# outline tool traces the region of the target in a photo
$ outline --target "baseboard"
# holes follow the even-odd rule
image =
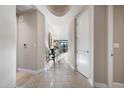
[[[122,83],[114,82],[112,85],[113,88],[124,88],[124,83]]]
[[[107,88],[107,84],[103,83],[95,82],[95,87],[98,88]]]
[[[37,74],[43,71],[46,71],[43,69],[39,69],[38,71],[26,69],[22,68],[18,68],[18,71],[28,72],[33,74]]]
[[[36,71],[37,74],[42,72],[45,71],[45,68],[41,68],[43,69],[39,69],[38,71]]]
[[[122,83],[115,82],[112,84],[112,88],[124,88],[124,84]],[[102,88],[107,88],[107,84],[95,82],[95,87]]]
[[[69,62],[69,66],[73,69],[71,70],[75,70],[75,69]]]
[[[93,88],[94,86],[94,85],[92,81],[92,79],[88,79],[88,81]]]

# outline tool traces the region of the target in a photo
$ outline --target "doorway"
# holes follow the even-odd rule
[[[123,38],[124,39],[123,35],[124,25],[123,26],[124,22],[124,14],[123,9],[124,11],[124,6],[108,6],[108,87],[124,87],[124,67],[123,69],[124,65],[124,56],[123,58],[124,52],[123,50],[124,44]]]
[[[94,75],[93,75],[94,73],[93,66],[94,68],[93,63],[94,63],[93,60],[93,39],[94,41],[93,34],[93,19],[94,7],[92,6],[85,6],[85,7],[76,17],[75,22],[76,26],[75,33],[76,33],[75,35],[76,39],[75,42],[76,42],[75,46],[75,50],[76,54],[75,53],[76,59],[76,70],[86,77],[90,82],[93,86],[94,84],[93,85],[94,81]]]

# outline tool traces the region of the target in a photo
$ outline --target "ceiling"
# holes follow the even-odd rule
[[[42,13],[45,17],[45,18],[47,25],[49,25],[48,29],[53,32],[57,40],[68,40],[68,33],[70,32],[68,32],[70,28],[69,27],[70,23],[71,25],[73,21],[76,14],[77,15],[84,7],[84,5],[71,5],[70,9],[69,10],[65,15],[61,16],[57,16],[50,12],[48,8],[48,6],[44,5],[38,5],[36,6],[39,10],[39,11],[43,12]]]
[[[47,7],[51,13],[52,13],[57,16],[64,16],[70,9],[70,5],[48,5]]]
[[[17,5],[16,8],[16,13],[18,14],[28,11],[36,10],[36,8],[34,6],[30,5]]]

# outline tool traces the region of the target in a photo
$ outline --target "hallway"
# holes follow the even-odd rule
[[[57,16],[53,16],[54,14],[46,7],[51,7],[49,6],[37,6],[33,7],[33,11],[30,6],[21,6],[16,6],[17,19],[18,19],[17,23],[18,39],[17,39],[18,44],[17,69],[21,72],[17,72],[16,81],[16,86],[19,87],[28,87],[33,88],[37,87],[42,88],[42,87],[51,88],[61,87],[66,88],[75,88],[90,87],[90,85],[85,77],[87,77],[91,80],[91,77],[85,75],[82,71],[87,71],[87,72],[89,76],[89,67],[86,68],[88,69],[84,69],[87,67],[82,67],[81,61],[77,63],[79,63],[77,67],[79,72],[73,71],[70,65],[74,68],[76,65],[75,59],[76,61],[75,52],[74,53],[75,49],[76,48],[75,43],[75,38],[74,31],[75,33],[74,26],[75,28],[74,22],[75,24],[74,19],[77,14],[81,11],[84,6],[71,6],[67,5],[69,13],[66,14],[61,17]],[[55,56],[57,58],[56,65],[56,67],[50,65],[54,62],[47,63],[50,59],[54,60]],[[66,6],[51,6],[55,8],[55,9],[62,8],[62,9]],[[40,70],[44,69],[44,63],[45,65],[47,70],[44,70],[40,74],[39,71]],[[68,56],[64,53],[68,51]],[[58,59],[62,59],[59,62],[58,64]],[[22,13],[21,9],[24,8],[23,12]],[[87,64],[90,61],[86,60]],[[26,72],[22,71],[19,70],[26,70]],[[89,51],[89,47],[88,46],[87,51]],[[89,54],[88,53],[87,57],[89,58]],[[27,7],[29,8],[29,10],[25,10],[27,9]],[[87,17],[90,14],[86,14]],[[81,73],[85,76],[83,76],[79,73]],[[84,22],[86,21],[88,20],[84,20]],[[89,7],[88,10],[89,12]],[[38,23],[37,25],[35,24]],[[68,58],[69,55],[69,60]]]
[[[64,59],[62,60],[58,63],[56,63],[56,67],[54,67],[56,68],[52,67],[46,71],[44,72],[39,73],[41,74],[33,75],[31,76],[30,74],[24,78],[22,79],[27,79],[27,81],[23,80],[24,81],[25,81],[24,85],[18,86],[16,87],[31,88],[82,88],[91,87],[87,79],[79,73],[75,71],[75,72],[73,71],[67,63],[65,63]],[[17,80],[17,84],[21,81]]]

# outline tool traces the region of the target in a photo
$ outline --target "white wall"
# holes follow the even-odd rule
[[[69,27],[68,31],[69,29],[69,33],[67,34],[69,34],[68,45],[68,49],[69,53],[68,51],[69,55],[69,63],[70,65],[74,70],[75,66],[75,29],[74,25],[75,27],[74,19],[72,19],[70,23]]]
[[[38,64],[37,62],[38,68],[36,69],[41,70],[39,69],[44,69],[45,65],[45,58],[46,60],[45,55],[45,30],[46,32],[45,27],[45,18],[43,14],[41,14],[38,10],[37,15],[37,25],[38,23],[37,28],[38,28],[37,31],[37,60]]]
[[[48,28],[52,29],[52,33],[54,34],[55,39],[62,40],[68,40],[69,36],[68,32],[69,34],[69,26],[71,21],[74,17],[84,6],[83,5],[81,6],[82,5],[75,6],[77,5],[72,5],[69,12],[63,16],[59,17],[52,14],[47,8],[47,6],[39,5],[40,6],[36,6],[45,16],[45,18],[48,24]]]
[[[0,87],[15,87],[16,85],[16,7],[14,6],[0,6]]]

